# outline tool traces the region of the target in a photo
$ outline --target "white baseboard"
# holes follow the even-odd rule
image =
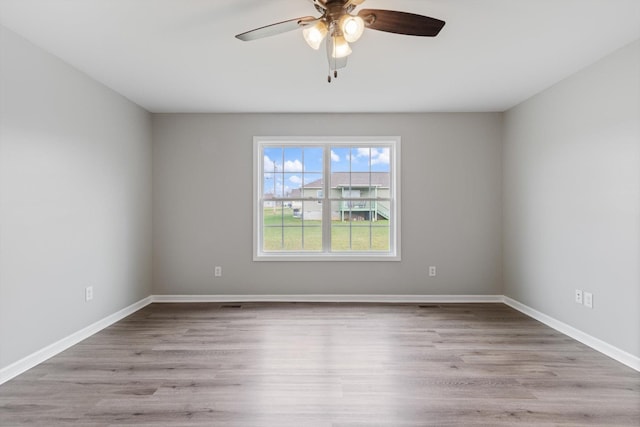
[[[333,294],[297,295],[286,295],[152,295],[153,302],[160,303],[182,303],[205,302],[345,302],[368,303],[503,303],[503,295],[352,295]]]
[[[149,296],[102,319],[84,328],[13,363],[4,368],[0,369],[0,385],[56,355],[96,333],[105,328],[130,315],[151,303],[153,298]]]
[[[351,302],[374,303],[503,303],[590,347],[635,370],[640,372],[640,358],[624,351],[508,297],[500,295],[151,295],[68,336],[0,370],[0,385],[15,377],[131,314],[152,303],[232,302]]]
[[[504,296],[503,301],[505,304],[517,310],[574,339],[623,364],[635,370],[640,372],[640,358],[603,341],[560,321],[508,297]]]

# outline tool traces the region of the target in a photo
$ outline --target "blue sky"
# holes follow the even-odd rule
[[[331,152],[331,172],[347,172],[351,170],[353,172],[389,172],[389,149],[380,147],[332,147]]]
[[[264,171],[263,188],[265,194],[274,194],[280,197],[288,194],[291,190],[300,188],[303,182],[308,183],[322,178],[323,164],[323,154],[322,147],[310,147],[280,146],[280,147],[264,147]],[[389,149],[381,147],[356,147],[334,146],[331,150],[331,172],[389,172]]]

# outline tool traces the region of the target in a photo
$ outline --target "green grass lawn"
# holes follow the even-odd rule
[[[296,251],[301,250],[318,251],[322,250],[322,221],[304,220],[294,218],[292,208],[268,208],[264,210],[263,223],[263,251]],[[375,222],[361,221],[348,222],[332,221],[331,230],[331,246],[333,251],[389,251],[389,222],[385,220],[380,220]]]

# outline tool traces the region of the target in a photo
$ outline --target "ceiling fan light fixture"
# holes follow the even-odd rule
[[[364,31],[365,27],[364,20],[360,17],[346,14],[340,18],[340,27],[344,36],[345,40],[350,43],[356,42],[362,35]]]
[[[445,24],[445,21],[418,14],[391,10],[375,9],[359,9],[357,13],[351,14],[366,0],[309,0],[322,16],[304,16],[253,29],[236,35],[237,40],[249,41],[267,37],[290,31],[301,29],[306,42],[312,49],[318,50],[324,41],[329,65],[329,72],[328,81],[331,82],[331,74],[337,78],[337,70],[347,67],[347,58],[352,52],[350,44],[358,41],[363,34],[365,29],[412,36],[429,37],[436,37]]]
[[[332,58],[343,58],[348,56],[353,52],[349,45],[344,36],[332,36],[333,43],[332,50]]]
[[[318,50],[322,42],[327,35],[328,31],[326,23],[322,19],[312,26],[308,26],[303,29],[303,36],[308,45],[313,49]]]

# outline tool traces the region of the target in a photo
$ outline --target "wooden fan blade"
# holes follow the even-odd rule
[[[306,16],[269,25],[252,30],[236,35],[235,37],[243,41],[250,41],[279,34],[297,29],[305,26],[314,24],[319,19],[311,16]]]
[[[364,9],[359,11],[358,15],[364,20],[367,27],[375,30],[405,35],[435,37],[446,23],[442,20],[410,13],[396,11],[375,9]]]

